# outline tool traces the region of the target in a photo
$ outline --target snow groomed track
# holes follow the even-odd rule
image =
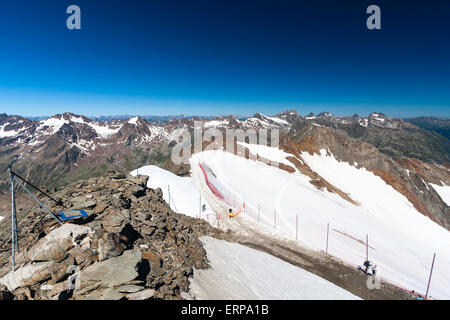
[[[437,252],[437,257],[429,295],[436,299],[450,299],[450,255],[449,251],[450,237],[449,232],[422,215],[400,194],[374,175],[345,163],[340,163],[333,158],[326,158],[324,154],[309,157],[305,156],[312,169],[322,175],[361,204],[357,206],[326,190],[318,190],[309,182],[310,178],[297,172],[292,174],[256,161],[250,160],[222,151],[206,151],[192,155],[191,162],[193,183],[208,202],[222,222],[222,227],[231,228],[235,231],[249,233],[251,228],[257,228],[275,237],[294,239],[319,250],[325,250],[327,234],[327,225],[330,224],[329,243],[329,253],[355,266],[361,265],[365,258],[365,237],[369,235],[369,259],[377,264],[382,277],[389,282],[416,292],[425,293],[433,253]],[[230,207],[237,209],[245,203],[246,210],[244,214],[230,220],[227,213]],[[278,149],[263,147],[274,150],[263,150],[266,159]],[[280,158],[279,154],[273,157]]]

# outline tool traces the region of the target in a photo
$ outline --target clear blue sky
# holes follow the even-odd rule
[[[358,113],[364,115],[372,111],[380,111],[392,116],[434,115],[450,117],[450,1],[386,1],[258,0],[182,0],[69,0],[2,0],[0,11],[0,112],[29,116],[50,115],[67,111],[88,115],[140,114],[144,115],[189,114],[233,114],[248,115],[257,111],[272,115],[286,108],[293,108],[302,114],[327,110],[338,115]],[[382,30],[370,31],[365,26],[367,5],[376,3],[382,8]],[[66,7],[71,4],[80,5],[82,12],[82,31],[69,31],[66,27]]]

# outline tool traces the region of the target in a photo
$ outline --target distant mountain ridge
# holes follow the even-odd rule
[[[436,132],[448,139],[450,139],[450,118],[438,117],[431,117],[421,116],[423,117],[407,118],[405,120],[419,127]]]
[[[179,115],[140,115],[139,117],[149,122],[161,124],[164,124],[174,120],[182,119],[191,118],[195,117],[205,119],[213,119],[218,116],[202,116],[196,115],[190,116],[181,114]],[[123,114],[121,115],[110,115],[88,116],[85,117],[89,119],[95,121],[101,121],[122,120],[126,120],[138,116],[138,115]],[[32,120],[39,121],[51,118],[51,116],[25,116],[23,117]]]
[[[383,154],[393,159],[410,171],[419,172],[423,180],[438,184],[442,183],[435,177],[443,174],[434,174],[430,176],[430,172],[444,172],[450,168],[450,140],[434,131],[423,128],[403,119],[391,118],[380,112],[374,112],[365,117],[361,117],[356,114],[352,116],[337,116],[325,111],[316,115],[311,113],[303,117],[294,110],[285,110],[272,116],[256,113],[247,119],[234,116],[206,117],[183,117],[170,119],[154,118],[152,122],[138,116],[121,119],[97,120],[71,113],[64,113],[40,120],[31,120],[25,117],[0,114],[0,192],[7,193],[8,187],[7,168],[12,162],[16,171],[37,184],[49,188],[58,187],[83,179],[102,175],[109,169],[128,171],[149,164],[157,165],[180,175],[189,174],[189,167],[185,165],[175,165],[170,159],[171,151],[178,136],[174,134],[176,129],[193,131],[195,121],[200,122],[204,129],[245,129],[273,128],[280,129],[281,137],[307,137],[306,133],[326,139],[319,144],[323,144],[332,137],[315,129],[327,128],[331,134],[345,135],[349,145],[359,141],[370,144]],[[439,209],[421,210],[428,215],[435,213],[438,221],[446,221],[441,203]],[[434,193],[424,198],[419,194],[420,203],[427,203],[430,207],[436,196]],[[375,155],[368,166],[377,170],[384,169],[373,163],[381,160],[381,156]],[[422,191],[427,194],[422,187],[412,192]]]
[[[289,126],[286,121],[279,119],[278,122],[262,115],[257,118],[249,118],[243,121],[234,116],[208,118],[188,117],[160,120],[162,123],[151,122],[137,116],[119,120],[93,120],[81,115],[66,112],[41,120],[31,120],[25,117],[0,114],[0,190],[6,191],[8,184],[6,177],[7,166],[13,163],[16,171],[21,172],[24,176],[31,177],[36,183],[45,185],[49,187],[60,186],[78,179],[102,174],[108,168],[119,170],[130,170],[135,168],[136,163],[135,154],[139,165],[152,164],[162,165],[169,159],[171,147],[170,143],[177,137],[172,135],[176,129],[192,130],[195,121],[201,121],[206,128],[251,128]]]
[[[306,123],[311,123],[317,125],[345,131],[351,137],[371,144],[378,148],[381,152],[395,158],[407,157],[412,158],[416,158],[427,162],[445,164],[450,162],[450,140],[433,130],[429,130],[416,125],[408,121],[398,118],[391,118],[380,112],[372,112],[366,117],[361,117],[357,115],[342,117],[326,112],[316,115],[310,114],[303,119],[299,119],[298,123],[294,127],[294,131]]]

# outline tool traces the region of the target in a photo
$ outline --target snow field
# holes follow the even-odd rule
[[[233,299],[253,300],[268,299],[291,299],[306,300],[311,299],[332,300],[339,300],[343,299],[352,300],[360,298],[324,279],[314,274],[292,265],[266,253],[235,243],[208,237],[201,237],[212,268],[207,270],[195,270],[193,279],[191,281],[189,294],[184,294],[184,298],[209,299],[220,299],[224,300]]]
[[[450,278],[449,274],[450,260],[449,244],[450,238],[449,232],[415,210],[405,197],[386,184],[382,179],[363,169],[359,169],[347,163],[341,163],[324,151],[319,155],[302,155],[310,167],[331,183],[340,188],[361,204],[357,206],[326,190],[318,190],[309,183],[310,178],[297,173],[291,173],[221,151],[206,151],[194,155],[191,159],[192,171],[197,170],[198,163],[202,163],[211,170],[210,176],[215,176],[211,180],[224,196],[224,202],[238,210],[245,200],[246,208],[244,215],[278,230],[295,239],[297,233],[299,240],[318,249],[325,250],[327,234],[327,224],[330,224],[328,252],[333,255],[355,266],[362,265],[366,255],[365,238],[369,235],[369,259],[377,264],[381,276],[392,283],[420,293],[425,293],[433,252],[437,254],[429,295],[435,298],[450,298]],[[200,177],[193,174],[194,179]]]

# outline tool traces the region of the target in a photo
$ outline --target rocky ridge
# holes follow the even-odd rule
[[[5,193],[8,186],[6,171],[7,166],[14,162],[16,171],[26,178],[32,179],[35,183],[51,187],[59,187],[82,179],[103,175],[106,170],[111,169],[129,172],[139,166],[150,164],[161,166],[179,173],[180,169],[165,163],[175,142],[175,130],[179,129],[191,131],[195,121],[200,122],[204,129],[243,129],[278,128],[282,132],[298,130],[302,126],[310,124],[344,131],[351,137],[372,144],[383,153],[395,158],[409,157],[419,159],[426,162],[447,165],[450,161],[450,141],[446,137],[403,120],[389,117],[380,112],[372,112],[368,117],[354,116],[337,116],[325,111],[317,115],[311,114],[303,117],[294,110],[286,110],[271,117],[259,113],[247,118],[239,118],[235,116],[205,117],[176,117],[163,122],[154,121],[150,117],[148,121],[139,116],[117,119],[97,120],[67,112],[39,120],[32,120],[19,116],[0,114],[0,193]],[[69,173],[72,180],[66,179]],[[449,120],[441,119],[444,124]]]
[[[66,210],[44,198],[39,199],[53,212],[84,209],[89,218],[71,220],[62,226],[42,209],[34,206],[30,211],[18,213],[20,253],[16,254],[16,270],[12,274],[10,261],[11,239],[10,218],[3,219],[0,224],[0,298],[29,299],[89,299],[102,300],[181,299],[181,292],[188,291],[189,281],[194,269],[204,269],[209,267],[205,251],[199,238],[205,235],[223,238],[224,234],[211,226],[208,222],[173,212],[163,199],[161,189],[150,189],[146,187],[147,177],[142,176],[134,177],[115,171],[108,171],[106,175],[75,183],[59,190],[54,195],[63,201]]]
[[[362,117],[356,114],[352,116],[337,116],[327,112],[323,112],[317,115],[310,114],[304,118],[298,118],[291,128],[291,132],[295,133],[303,127],[311,124],[320,127],[326,127],[345,132],[349,137],[372,144],[383,153],[394,158],[401,158],[406,157],[419,159],[425,162],[443,164],[450,162],[450,140],[443,135],[428,129],[427,127],[422,128],[410,122],[397,118],[391,118],[380,112],[372,112],[366,117]]]

